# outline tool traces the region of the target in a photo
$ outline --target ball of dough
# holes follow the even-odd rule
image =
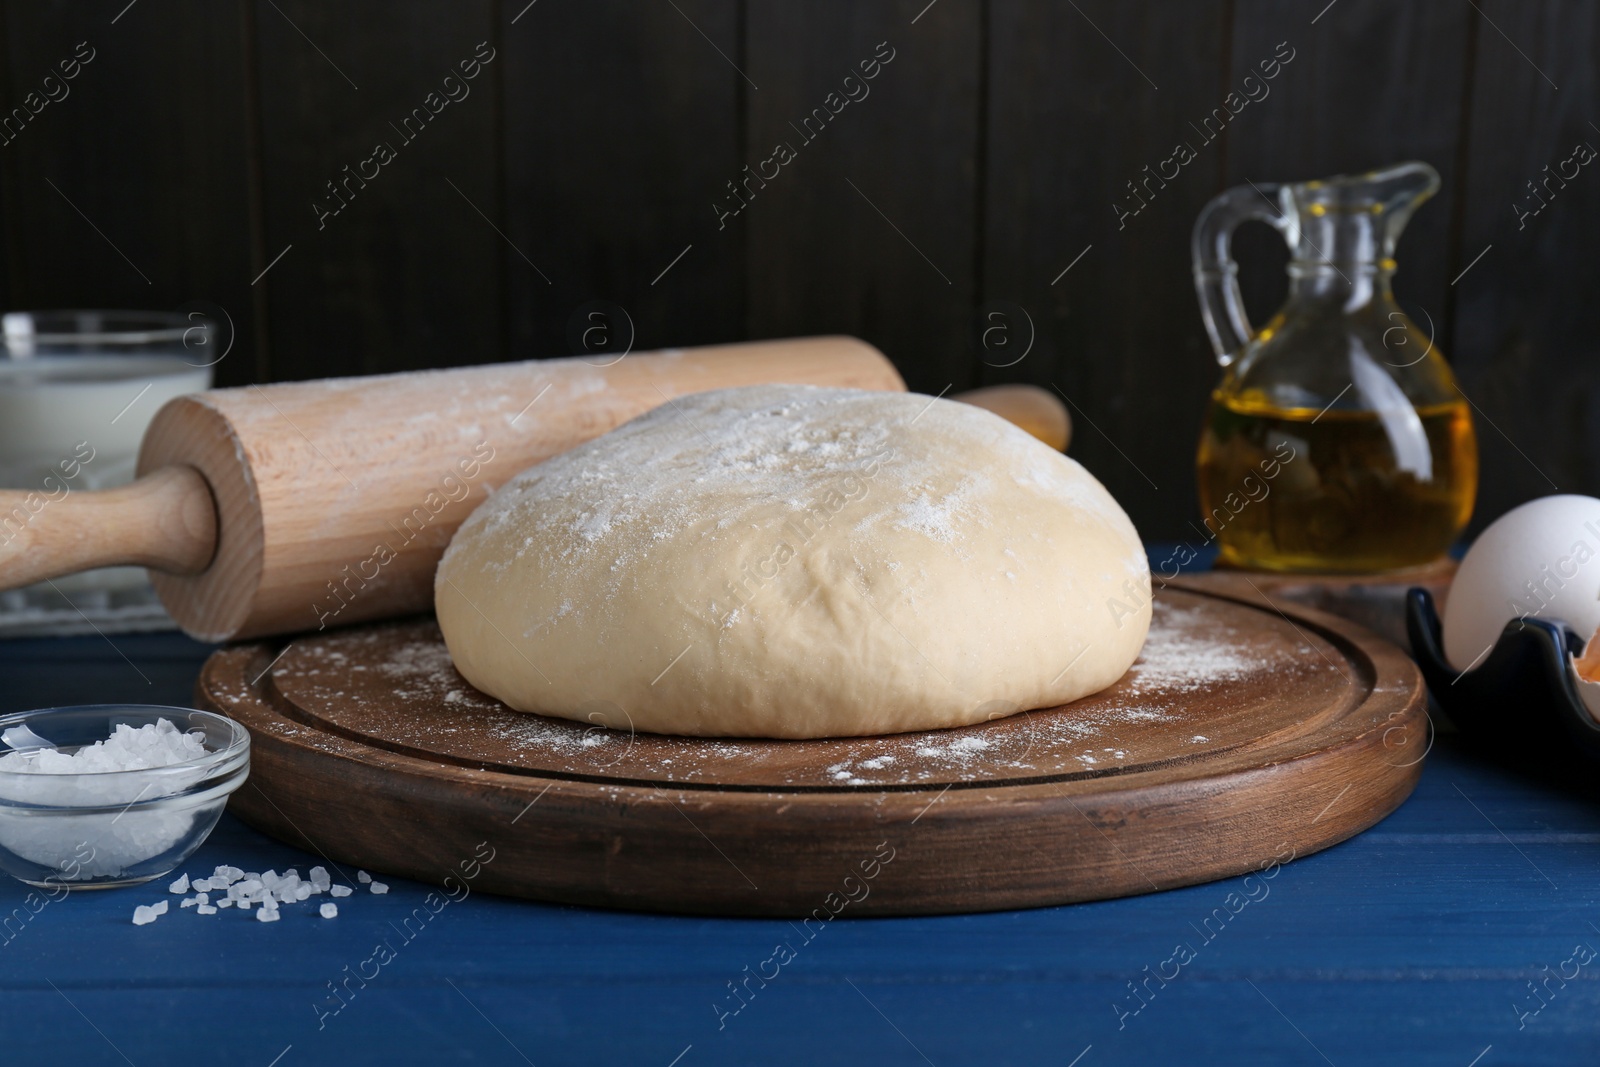
[[[789,738],[878,734],[958,726],[1075,700],[1115,683],[1139,655],[1150,621],[1150,580],[1144,549],[1130,520],[1100,483],[1075,462],[986,410],[921,395],[767,384],[685,396],[522,473],[500,488],[460,527],[436,571],[438,623],[459,672],[473,685],[516,709],[651,732]]]

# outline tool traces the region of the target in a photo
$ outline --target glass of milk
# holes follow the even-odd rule
[[[171,398],[210,388],[217,326],[204,316],[162,312],[82,310],[7,312],[0,319],[0,488],[34,490],[53,502],[72,492],[111,488],[133,481],[140,441],[155,412]],[[9,593],[0,602],[0,609],[46,608],[52,600],[63,609],[106,608],[106,595],[148,588],[141,568],[109,568],[65,578],[24,591],[24,603]],[[59,604],[63,593],[71,597],[74,604]]]

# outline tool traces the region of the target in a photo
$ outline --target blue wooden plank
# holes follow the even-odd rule
[[[0,639],[0,714],[45,707],[118,702],[190,706],[198,670],[213,647],[174,633],[157,633],[61,638]]]

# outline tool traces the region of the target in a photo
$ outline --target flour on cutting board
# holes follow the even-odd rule
[[[310,642],[274,670],[274,678],[308,690],[328,706],[351,706],[382,713],[386,737],[492,762],[689,782],[716,776],[719,768],[770,769],[775,784],[798,786],[900,786],[933,780],[980,781],[1019,774],[1108,773],[1146,760],[1153,725],[1186,749],[1230,740],[1203,694],[1225,686],[1260,694],[1297,680],[1337,670],[1294,636],[1248,641],[1229,625],[1227,615],[1158,598],[1144,651],[1125,677],[1109,690],[1060,710],[1029,711],[981,725],[950,730],[807,743],[828,745],[833,757],[821,767],[794,760],[794,742],[649,736],[645,745],[628,732],[593,724],[512,712],[461,680],[435,627],[417,623],[403,636],[387,631],[354,632]]]
[[[1182,693],[1199,691],[1222,682],[1235,681],[1273,667],[1273,659],[1225,638],[1232,636],[1227,632],[1217,633],[1197,609],[1168,607],[1155,613],[1145,649],[1129,674],[1130,687],[1134,693]]]

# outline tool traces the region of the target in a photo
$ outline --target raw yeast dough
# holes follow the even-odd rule
[[[647,732],[792,738],[879,734],[965,725],[1076,699],[1108,687],[1128,669],[1143,645],[1150,618],[1150,580],[1143,547],[1129,519],[1101,484],[1076,463],[986,410],[920,395],[764,384],[681,397],[569,452],[528,469],[498,490],[460,527],[438,567],[435,584],[437,619],[458,670],[471,684],[517,709]]]

